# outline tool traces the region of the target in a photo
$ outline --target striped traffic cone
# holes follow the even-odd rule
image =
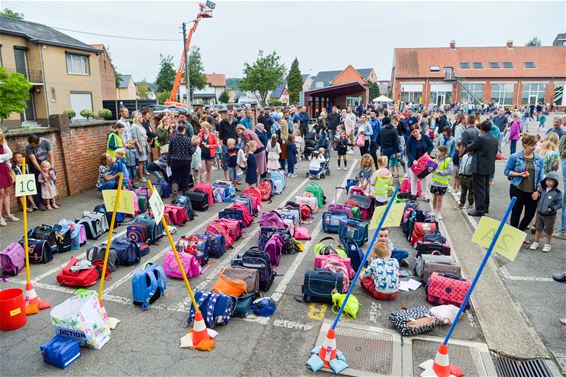
[[[440,344],[432,367],[427,368],[421,375],[421,377],[449,377],[451,376],[449,360],[448,349],[447,345],[443,344]]]
[[[336,338],[335,331],[331,328],[330,328],[323,343],[318,355],[323,362],[326,368],[330,368],[329,361],[336,359]]]
[[[181,347],[185,347],[192,348],[204,351],[210,351],[215,347],[215,343],[213,339],[218,333],[211,329],[207,329],[205,322],[200,311],[197,311],[195,315],[193,329],[188,334],[181,338]]]
[[[26,309],[26,314],[28,315],[35,314],[39,313],[40,310],[45,309],[51,307],[50,303],[46,301],[39,299],[31,282],[28,281],[26,284],[25,295],[24,294]]]

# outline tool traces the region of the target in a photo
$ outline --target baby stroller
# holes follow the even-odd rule
[[[315,179],[319,179],[324,178],[328,175],[330,175],[329,163],[330,153],[329,149],[325,149],[323,156],[325,160],[320,162],[320,169],[315,170],[309,169],[306,175],[308,178]],[[318,150],[314,150],[312,158],[318,158]]]
[[[316,147],[317,143],[315,137],[316,136],[314,132],[309,132],[309,133],[305,135],[304,139],[305,145],[303,153],[304,158],[307,160],[311,159],[312,152],[316,150],[317,149]]]

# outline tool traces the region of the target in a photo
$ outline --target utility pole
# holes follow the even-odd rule
[[[189,74],[189,70],[188,66],[189,62],[188,57],[187,43],[186,30],[186,23],[184,22],[182,23],[183,37],[183,42],[185,58],[185,78],[187,102],[187,109],[189,109],[191,104],[190,91]]]

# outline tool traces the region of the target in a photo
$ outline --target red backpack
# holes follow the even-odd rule
[[[236,202],[232,205],[232,208],[242,211],[243,215],[243,223],[244,227],[248,227],[253,221],[253,217],[248,208],[244,203],[240,203]]]
[[[189,221],[189,218],[185,209],[186,208],[172,205],[165,205],[164,214],[167,214],[171,222],[177,226],[181,226],[185,225],[185,223]]]
[[[264,178],[259,183],[258,188],[261,194],[261,199],[264,201],[268,201],[271,199],[272,193],[272,185],[271,180]]]
[[[312,208],[305,204],[300,204],[299,211],[300,209],[301,220],[305,221],[306,220],[310,218],[312,214]]]
[[[215,201],[214,199],[213,188],[212,184],[205,182],[201,182],[194,186],[194,191],[199,191],[204,193],[208,196],[208,200],[209,208],[212,207]]]
[[[256,188],[250,187],[246,189],[245,189],[243,193],[245,195],[251,198],[252,200],[252,205],[254,212],[258,213],[261,208],[261,200],[262,196],[260,190]]]
[[[231,237],[235,240],[238,240],[242,235],[242,224],[239,220],[233,219],[223,218],[221,219],[215,220],[225,225],[229,232]]]
[[[223,223],[218,220],[214,220],[207,226],[206,233],[211,234],[223,235],[225,240],[225,244],[226,248],[230,247],[234,244],[235,240],[231,237],[230,232],[227,225]]]
[[[79,261],[77,258],[72,257],[66,266],[61,270],[57,276],[57,281],[59,284],[71,287],[86,287],[94,285],[97,281],[100,275],[96,267],[92,267],[87,269],[79,270],[75,272],[71,272],[71,267],[75,266]]]

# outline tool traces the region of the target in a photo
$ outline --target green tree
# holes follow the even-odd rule
[[[164,56],[160,53],[160,69],[155,82],[157,86],[157,92],[165,92],[169,93],[172,89],[176,74],[176,73],[173,67],[173,56]]]
[[[368,81],[367,85],[369,92],[369,99],[370,101],[374,99],[375,98],[380,96],[380,91],[379,86],[376,82]]]
[[[27,80],[23,74],[15,72],[7,72],[4,67],[0,66],[0,126],[2,126],[4,120],[12,113],[22,113],[26,108],[30,95],[31,83]]]
[[[299,63],[297,58],[295,58],[291,65],[287,79],[287,87],[289,95],[289,103],[295,103],[299,102],[299,97],[302,90],[303,85],[303,81],[301,76],[301,72],[299,68]]]
[[[24,14],[22,13],[15,12],[8,8],[4,8],[4,10],[0,12],[0,16],[2,16],[10,18],[19,20],[23,20],[24,18]]]
[[[189,53],[188,71],[189,71],[190,94],[190,98],[192,103],[194,89],[203,89],[206,84],[206,77],[204,68],[202,63],[200,51],[200,47],[192,47]]]
[[[241,78],[227,78],[226,81],[226,85],[228,89],[230,89],[235,90],[239,88],[239,83],[241,82]]]
[[[149,84],[146,80],[145,77],[143,80],[136,84],[137,90],[137,94],[140,99],[148,99],[149,94],[150,90]]]
[[[269,91],[273,90],[283,79],[286,72],[286,68],[280,61],[280,57],[274,51],[270,55],[264,56],[263,51],[259,50],[257,60],[252,64],[245,63],[244,68],[244,76],[239,85],[240,89],[246,91],[259,92],[262,104],[265,105],[267,97]]]
[[[221,94],[218,99],[221,103],[228,103],[230,99],[230,96],[227,90],[224,90]]]
[[[169,92],[160,92],[157,97],[158,103],[163,104],[169,97]]]
[[[542,43],[541,44],[541,40],[537,37],[534,37],[526,43],[525,46],[531,46],[540,47]]]

